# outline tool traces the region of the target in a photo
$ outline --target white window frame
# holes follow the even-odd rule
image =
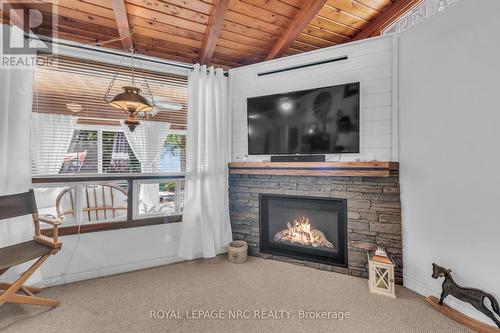
[[[97,131],[97,156],[98,174],[102,174],[103,159],[102,152],[102,133],[105,132],[123,133],[123,130],[114,126],[106,125],[82,125],[78,124],[75,129],[75,131]],[[88,174],[81,174],[82,176],[85,175],[94,176],[95,174],[90,173]]]
[[[97,162],[98,166],[98,176],[103,174],[102,166],[103,168],[102,143],[102,133],[105,132],[124,133],[123,129],[115,126],[107,125],[82,125],[78,124],[75,129],[76,132],[80,130],[85,131],[97,131],[97,150],[98,158]],[[176,172],[176,173],[165,172],[161,173],[155,173],[155,174],[164,176],[168,177],[173,175],[176,176],[183,175],[186,173],[181,171],[180,173]],[[187,135],[187,130],[169,130],[167,134]],[[87,175],[90,176],[96,176],[96,174],[88,173],[79,175],[83,176]],[[130,175],[130,173],[122,173],[119,175]],[[83,117],[82,119],[88,119]]]
[[[180,206],[180,195],[181,183],[185,179],[173,178],[167,178],[156,179],[134,180],[133,183],[133,202],[132,215],[134,220],[146,219],[148,218],[157,217],[174,216],[182,214],[182,210]],[[138,209],[139,211],[139,203],[140,185],[145,184],[160,184],[167,182],[174,182],[176,191],[175,192],[175,211],[173,214],[161,213],[155,213],[140,215]]]
[[[160,176],[166,178],[154,179],[143,179],[133,180],[133,196],[132,201],[133,205],[132,210],[133,219],[138,220],[159,217],[182,215],[180,192],[181,188],[181,183],[185,179],[179,177],[185,176],[186,172],[181,170],[181,172],[147,173],[124,173],[112,174],[114,176],[127,178],[128,177],[149,175],[147,176]],[[138,211],[139,207],[139,190],[141,184],[146,184],[163,183],[166,182],[174,182],[176,187],[175,196],[175,212],[170,214],[166,213],[157,213],[140,215]],[[103,158],[102,153],[102,133],[106,132],[123,133],[123,129],[115,126],[105,125],[92,125],[77,125],[75,131],[81,130],[84,131],[97,131],[98,169],[98,174],[91,173],[68,175],[62,175],[62,177],[69,178],[75,178],[88,177],[90,178],[109,177],[110,174],[102,173]],[[75,186],[75,225],[87,224],[87,222],[82,222],[82,214],[83,186],[87,185],[116,184],[122,184],[124,181],[106,181],[90,180],[84,181],[72,182],[70,186]],[[45,184],[32,184],[33,188],[46,188],[65,187],[69,185],[65,183],[47,183]],[[186,130],[169,130],[169,134],[186,135]],[[99,220],[99,223],[110,222],[117,220],[109,217],[108,219]],[[61,177],[61,175],[53,175],[48,178],[54,178]]]

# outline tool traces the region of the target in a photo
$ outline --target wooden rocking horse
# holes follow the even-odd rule
[[[427,297],[426,300],[444,314],[457,321],[479,332],[500,332],[500,321],[495,315],[500,316],[500,308],[498,302],[493,295],[479,289],[462,287],[455,282],[451,275],[451,270],[445,268],[433,263],[433,269],[432,278],[436,279],[444,276],[442,287],[442,292],[439,301],[434,297]],[[450,295],[462,301],[470,304],[479,311],[491,319],[497,325],[499,329],[484,324],[460,313],[443,304],[444,299]],[[491,310],[485,304],[485,298],[491,302]]]

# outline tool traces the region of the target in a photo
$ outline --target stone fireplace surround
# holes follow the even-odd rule
[[[403,277],[400,194],[399,189],[399,174],[397,168],[392,168],[379,177],[379,172],[370,173],[367,168],[360,172],[349,172],[342,168],[328,173],[323,168],[309,169],[305,172],[290,171],[279,168],[272,170],[266,168],[262,171],[252,168],[245,172],[240,166],[230,168],[229,183],[229,198],[231,222],[234,239],[244,240],[248,243],[250,255],[265,257],[310,267],[366,278],[368,274],[366,251],[374,249],[378,246],[384,247],[395,262],[396,266],[395,272],[396,282],[401,284]],[[259,197],[261,193],[334,198],[347,198],[347,220],[348,264],[347,268],[260,253],[259,234]],[[352,174],[357,176],[325,176],[325,174]]]

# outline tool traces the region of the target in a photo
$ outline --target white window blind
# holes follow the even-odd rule
[[[141,172],[140,152],[129,143],[120,122],[125,116],[124,112],[109,105],[102,99],[115,73],[119,72],[110,95],[111,97],[122,91],[121,86],[130,85],[130,69],[112,65],[60,56],[53,66],[40,66],[36,67],[33,104],[32,133],[32,176],[37,177],[60,175],[114,173],[135,173]],[[185,171],[185,136],[187,117],[187,77],[169,74],[142,71],[135,68],[136,84],[145,92],[144,73],[152,91],[157,107],[158,113],[148,119],[141,117],[141,126],[147,126],[149,122],[163,124],[168,131],[157,165],[157,171],[161,173]]]

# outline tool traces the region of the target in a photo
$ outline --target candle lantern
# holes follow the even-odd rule
[[[395,264],[388,256],[384,250],[379,248],[375,251],[370,251],[367,253],[368,257],[369,271],[369,288],[370,292],[384,295],[396,298],[395,291],[395,287],[394,270]]]

